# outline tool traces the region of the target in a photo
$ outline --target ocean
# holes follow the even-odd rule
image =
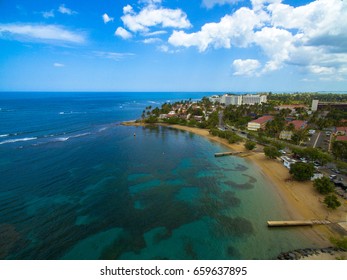
[[[267,220],[284,219],[289,216],[274,188],[259,170],[246,159],[235,157],[214,158],[214,153],[228,150],[227,148],[194,134],[165,127],[131,127],[119,125],[122,121],[138,119],[147,106],[159,106],[163,103],[189,99],[198,99],[208,94],[201,93],[91,93],[2,92],[0,96],[0,259],[89,259],[93,260],[100,259],[173,259],[177,260],[192,259],[273,259],[281,252],[315,245],[302,230],[284,229],[269,229],[266,225]]]

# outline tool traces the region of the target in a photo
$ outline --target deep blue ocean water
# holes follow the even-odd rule
[[[160,106],[163,102],[204,97],[205,93],[0,93],[0,259],[272,259],[280,252],[314,245],[302,230],[271,230],[266,227],[266,221],[272,219],[285,219],[288,215],[273,187],[251,162],[235,157],[214,158],[214,152],[226,151],[225,147],[193,134],[169,128],[159,127],[127,127],[119,125],[121,121],[139,118],[145,106]]]

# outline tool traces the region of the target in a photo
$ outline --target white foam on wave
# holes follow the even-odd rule
[[[85,114],[88,112],[77,112],[72,111],[68,112],[59,112],[59,115],[63,115],[78,114]]]
[[[55,142],[63,142],[68,140],[72,138],[76,138],[86,136],[92,134],[89,132],[85,133],[69,136],[67,137],[59,137],[54,139]]]
[[[76,138],[86,136],[92,134],[89,132],[85,133],[84,133],[71,136],[70,138]]]
[[[53,139],[58,142],[62,142],[66,141],[71,137],[61,137]]]
[[[1,136],[0,134],[0,138],[8,137],[10,135],[8,134],[2,134]]]
[[[104,128],[101,128],[97,131],[100,132],[101,132],[107,129],[107,127],[102,127]]]
[[[35,140],[38,138],[36,137],[29,137],[25,138],[13,139],[7,140],[0,142],[0,145],[10,143],[21,142]]]

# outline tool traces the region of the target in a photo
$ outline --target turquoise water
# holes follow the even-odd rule
[[[291,230],[269,230],[265,222],[270,219],[285,219],[288,215],[272,186],[255,167],[245,159],[234,157],[215,158],[213,154],[227,148],[190,133],[163,127],[126,127],[119,125],[119,121],[137,118],[145,106],[182,98],[168,94],[142,99],[134,94],[81,94],[77,95],[53,96],[38,94],[26,99],[21,95],[12,97],[8,95],[1,96],[0,165],[0,258],[5,259],[272,259],[280,252],[314,245],[303,233]]]

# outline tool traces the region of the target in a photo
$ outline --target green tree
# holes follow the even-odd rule
[[[273,146],[267,146],[263,148],[265,149],[264,150],[265,156],[266,156],[271,159],[275,159],[275,158],[280,156],[281,154],[277,148]]]
[[[244,145],[247,150],[252,150],[256,147],[256,143],[252,141],[248,140],[247,140]]]
[[[314,186],[319,193],[322,194],[328,194],[334,191],[334,184],[326,177],[321,177],[323,178],[319,178],[314,181]]]
[[[153,116],[150,116],[146,119],[145,120],[146,123],[151,123],[152,124],[157,122],[158,120],[156,116],[152,115]]]
[[[324,202],[327,206],[327,207],[331,209],[335,209],[339,207],[340,205],[341,207],[341,203],[338,200],[336,196],[337,195],[332,194],[325,196]]]
[[[243,141],[243,138],[238,135],[235,133],[230,133],[232,134],[228,135],[228,141],[230,144],[237,143]]]
[[[286,129],[290,131],[294,131],[295,129],[295,125],[292,123],[290,123],[287,127]]]
[[[292,140],[295,143],[293,144],[299,145],[304,142],[308,140],[308,135],[307,130],[303,129],[302,130],[298,130],[293,133]]]
[[[341,159],[347,159],[347,142],[338,141],[334,141],[332,145],[332,152],[335,157]]]
[[[314,173],[314,168],[313,164],[309,163],[298,162],[290,165],[290,174],[292,174],[293,178],[298,181],[305,181],[310,180]]]

